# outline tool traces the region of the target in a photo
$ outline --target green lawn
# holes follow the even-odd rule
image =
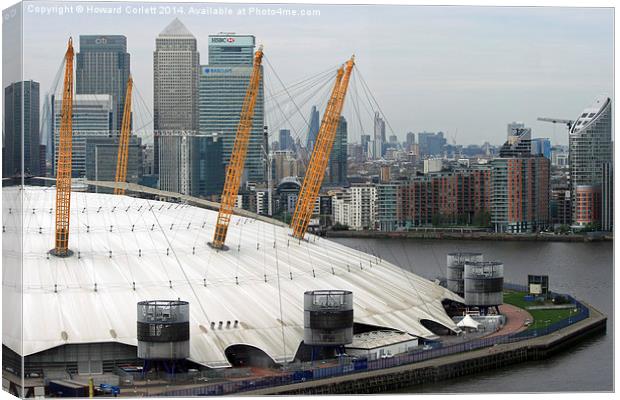
[[[569,317],[573,309],[550,309],[546,310],[526,310],[533,316],[533,322],[528,329],[543,328],[556,322],[565,319]],[[542,305],[535,302],[529,302],[524,300],[524,296],[528,293],[511,291],[504,292],[504,303],[513,305],[525,309],[530,306]],[[552,304],[550,301],[548,304]]]

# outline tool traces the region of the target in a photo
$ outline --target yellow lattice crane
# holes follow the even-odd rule
[[[114,194],[123,195],[125,194],[125,187],[120,187],[118,185],[126,182],[128,156],[129,150],[129,142],[131,131],[131,107],[132,105],[131,100],[133,83],[131,74],[128,79],[126,92],[124,109],[122,123],[117,159]]]
[[[343,107],[354,63],[354,56],[343,66],[338,70],[334,87],[326,108],[308,166],[307,171],[299,195],[291,224],[293,231],[293,236],[298,239],[303,239],[307,230],[323,180],[330,156]]]
[[[253,68],[248,88],[246,92],[233,147],[229,163],[226,170],[226,177],[217,219],[216,227],[213,240],[211,246],[217,249],[224,248],[227,232],[234,206],[236,202],[242,175],[250,137],[253,120],[255,106],[259,91],[261,72],[261,64],[263,55],[262,46],[260,46],[254,57]]]
[[[70,220],[71,184],[72,168],[72,138],[73,68],[74,52],[72,42],[72,38],[69,38],[67,51],[65,57],[65,68],[61,110],[61,115],[58,150],[58,156],[56,172],[56,203],[55,226],[55,247],[52,251],[52,254],[62,257],[71,256],[71,252],[68,248]]]

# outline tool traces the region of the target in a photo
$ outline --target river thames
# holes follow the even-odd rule
[[[580,342],[573,347],[545,360],[518,364],[491,371],[445,381],[416,386],[400,391],[404,393],[467,393],[498,392],[613,391],[613,244],[609,242],[579,243],[551,242],[418,240],[396,239],[363,239],[336,238],[330,239],[347,246],[378,255],[382,258],[419,275],[431,279],[446,276],[446,254],[457,251],[475,251],[483,253],[485,261],[500,261],[504,263],[505,282],[526,284],[528,274],[549,274],[551,290],[560,293],[567,293],[592,305],[608,317],[607,333]]]

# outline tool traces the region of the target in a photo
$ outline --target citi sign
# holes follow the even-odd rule
[[[213,37],[215,38],[211,38],[211,42],[214,43],[233,43],[235,42],[235,38],[231,37]]]

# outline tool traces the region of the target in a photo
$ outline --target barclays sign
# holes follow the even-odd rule
[[[213,73],[230,73],[232,72],[232,68],[218,68],[208,67],[204,67],[202,71],[203,75],[207,75]]]

